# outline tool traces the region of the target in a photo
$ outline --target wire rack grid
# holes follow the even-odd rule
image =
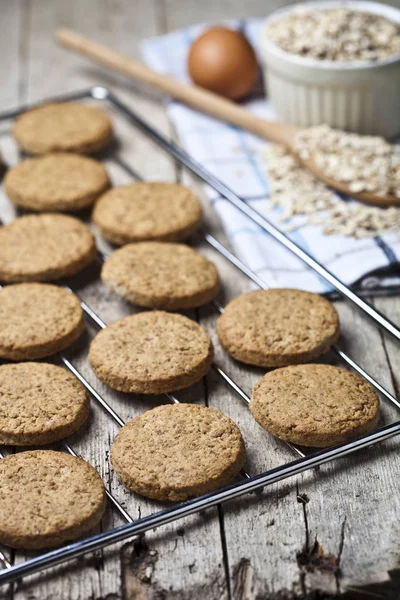
[[[242,471],[241,480],[214,492],[173,506],[145,517],[134,520],[113,495],[107,490],[108,499],[126,522],[126,524],[35,557],[13,566],[1,551],[0,558],[4,566],[0,573],[0,584],[5,584],[123,540],[143,534],[147,531],[259,489],[375,444],[400,434],[400,421],[396,421],[358,439],[330,448],[310,453],[295,445],[286,444],[300,458],[254,476]],[[385,317],[357,295],[260,215],[248,206],[230,190],[176,145],[170,142],[136,114],[107,89],[102,87],[95,87],[88,90],[45,100],[74,101],[90,98],[111,104],[119,112],[180,162],[234,204],[240,210],[333,285],[337,291],[370,318],[378,326],[400,340],[400,330]],[[84,386],[92,398],[111,418],[119,426],[124,426],[124,421],[115,410],[92,386],[64,354],[59,354],[59,360]],[[201,233],[203,240],[260,288],[267,289],[266,284],[226,247],[209,233]],[[344,351],[337,343],[332,349],[338,358],[366,379],[386,401],[400,409],[400,401],[387,390]],[[238,396],[248,406],[250,398],[225,370],[215,363],[211,366],[219,376]],[[107,326],[102,319],[85,301],[81,300],[81,306],[86,316],[95,327],[102,329]],[[0,122],[16,117],[32,106],[25,106],[0,114]],[[128,164],[119,158],[119,163],[132,178],[141,181],[140,175]],[[72,455],[78,455],[67,442],[62,442],[63,448]],[[179,403],[178,399],[172,394],[165,394],[169,402]],[[212,305],[219,314],[224,308],[215,300]],[[98,252],[98,259],[103,262],[106,257]]]

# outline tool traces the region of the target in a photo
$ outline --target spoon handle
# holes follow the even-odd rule
[[[136,60],[92,40],[72,30],[61,29],[56,32],[56,40],[63,46],[77,52],[99,64],[120,72],[132,79],[143,82],[196,109],[246,130],[268,140],[290,147],[293,136],[298,128],[289,125],[267,121],[258,117],[231,101],[198,86],[185,84],[165,75],[155,72]]]

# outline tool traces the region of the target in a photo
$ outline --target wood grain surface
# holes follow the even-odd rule
[[[20,600],[109,600],[126,599],[149,600],[252,600],[341,596],[367,598],[400,598],[400,502],[399,498],[400,440],[395,439],[339,462],[328,465],[219,508],[187,518],[146,535],[146,539],[126,542],[42,573],[0,590],[0,598]],[[95,84],[109,85],[119,96],[165,134],[174,137],[158,95],[108,73],[57,47],[52,36],[57,27],[70,27],[132,56],[138,56],[139,40],[199,21],[248,16],[260,16],[285,3],[281,0],[219,0],[83,0],[0,0],[0,77],[2,84],[0,110]],[[177,396],[184,401],[203,403],[220,409],[240,425],[248,448],[247,472],[254,474],[292,459],[292,454],[283,444],[267,435],[252,418],[240,399],[212,372],[204,381]],[[397,393],[400,382],[400,354],[398,345],[381,334],[364,318],[342,302],[337,304],[342,322],[343,344],[351,355],[392,392]],[[75,450],[98,469],[106,485],[134,519],[155,512],[164,506],[128,493],[115,477],[109,462],[109,449],[118,428],[92,401],[92,416],[86,427],[68,440]],[[146,178],[155,180],[182,181],[201,193],[201,187],[152,143],[113,114],[119,145],[118,152]],[[67,353],[79,370],[125,420],[168,400],[164,397],[145,397],[114,393],[99,382],[87,362],[87,344],[96,331],[89,325],[84,342]],[[71,282],[75,290],[108,323],[135,310],[98,282],[98,265]],[[215,335],[216,312],[210,306],[188,314],[208,329],[216,345],[216,360],[248,394],[261,374],[261,370],[242,367],[222,353]],[[218,265],[224,284],[221,303],[251,288],[247,279],[203,243],[198,247]],[[9,124],[0,124],[0,149],[10,165],[20,159],[9,134]],[[376,301],[376,306],[396,323],[400,323],[400,302],[393,298]],[[116,185],[131,180],[111,157],[104,157]],[[206,227],[224,242],[218,222],[205,201]],[[16,216],[3,191],[0,198],[0,217],[7,222]],[[120,517],[109,507],[100,527],[102,531],[122,523]],[[382,424],[398,418],[396,410],[382,403]],[[12,562],[19,563],[33,554],[5,551]],[[103,240],[99,240],[100,249],[109,250]]]

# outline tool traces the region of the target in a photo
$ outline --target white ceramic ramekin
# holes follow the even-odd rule
[[[268,38],[264,26],[259,45],[264,71],[264,79],[269,98],[280,119],[288,123],[303,126],[309,126],[325,123],[333,127],[364,134],[372,134],[390,138],[400,134],[400,55],[374,62],[366,62],[322,61],[285,52]],[[266,24],[284,17],[289,13],[306,11],[312,8],[345,8],[378,14],[400,24],[400,10],[387,5],[366,1],[336,0],[324,0],[304,3],[276,11],[267,19]]]

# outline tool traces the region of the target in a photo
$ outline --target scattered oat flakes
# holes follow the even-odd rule
[[[281,48],[287,52],[319,60],[344,61],[366,61],[371,62],[387,58],[400,53],[400,26],[381,15],[342,8],[338,9],[314,9],[290,13],[282,18],[271,21],[266,30],[266,35]]]
[[[270,188],[270,197],[272,205],[282,210],[281,221],[286,223],[284,228],[288,231],[296,228],[301,225],[321,225],[325,234],[337,234],[359,238],[371,237],[400,229],[400,208],[395,207],[383,208],[364,205],[357,202],[346,202],[341,200],[308,170],[300,165],[296,160],[284,147],[277,145],[268,145],[265,152],[265,160]]]
[[[381,137],[373,136],[363,136],[330,128],[326,124],[309,128],[297,134],[294,144],[301,158],[305,160],[312,158],[319,169],[332,178],[347,184],[352,192],[371,192],[381,195],[393,195],[400,198],[400,146],[390,144]]]

